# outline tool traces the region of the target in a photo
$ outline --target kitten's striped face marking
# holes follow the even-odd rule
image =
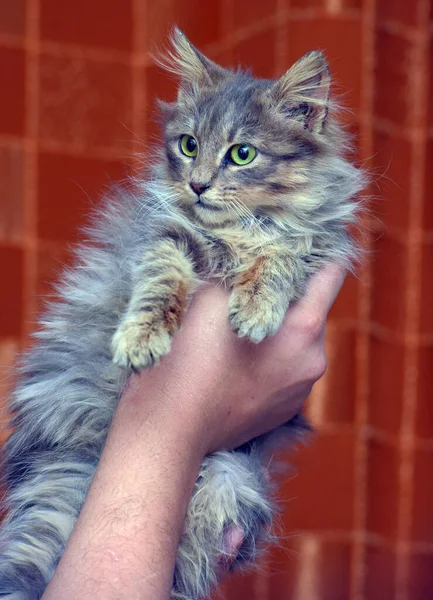
[[[172,186],[179,203],[206,225],[216,225],[231,221],[246,220],[287,209],[301,188],[308,183],[308,166],[321,152],[320,137],[326,122],[329,86],[329,77],[326,62],[321,53],[311,53],[299,61],[278,81],[254,79],[249,73],[229,71],[213,63],[197,51],[181,33],[176,32],[173,41],[176,51],[170,69],[182,77],[177,102],[172,104],[161,104],[165,131],[165,176]]]

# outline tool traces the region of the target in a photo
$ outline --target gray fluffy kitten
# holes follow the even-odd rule
[[[149,180],[136,182],[129,190],[114,190],[88,231],[89,242],[76,251],[77,266],[66,273],[59,288],[60,300],[48,306],[32,348],[22,359],[19,383],[11,400],[14,430],[4,448],[5,518],[0,534],[0,597],[12,600],[38,600],[51,578],[73,528],[93,476],[117,403],[131,369],[148,367],[169,351],[171,338],[178,329],[192,294],[200,281],[213,279],[231,291],[228,317],[235,332],[257,343],[277,331],[290,304],[302,295],[307,278],[327,262],[337,260],[349,266],[357,249],[346,228],[354,222],[357,205],[352,198],[365,186],[364,174],[343,158],[348,147],[347,136],[334,118],[329,98],[330,76],[324,56],[317,52],[308,53],[277,81],[255,79],[249,72],[225,70],[201,55],[177,29],[172,36],[172,49],[162,64],[181,79],[176,103],[160,104],[165,138]],[[216,582],[217,560],[224,548],[224,534],[231,525],[241,526],[246,537],[236,563],[254,560],[256,544],[267,536],[273,513],[267,480],[260,464],[270,434],[235,451],[221,451],[205,459],[190,502],[175,569],[173,598],[196,600],[207,595]],[[300,415],[282,429],[291,440],[303,429]]]

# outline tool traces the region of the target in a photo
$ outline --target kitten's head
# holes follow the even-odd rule
[[[326,60],[320,52],[311,52],[302,58],[277,81],[254,78],[249,72],[228,70],[215,64],[198,51],[179,30],[175,30],[172,37],[173,49],[160,64],[181,78],[177,101],[171,104],[161,103],[165,135],[165,151],[163,157],[164,177],[174,189],[181,205],[187,208],[194,217],[205,225],[216,225],[247,218],[252,215],[264,217],[275,215],[299,201],[309,203],[302,191],[309,182],[312,165],[326,153],[339,151],[331,146],[334,138],[328,117],[330,77]]]

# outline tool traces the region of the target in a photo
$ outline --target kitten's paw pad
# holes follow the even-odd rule
[[[274,335],[278,330],[281,324],[285,314],[285,309],[276,302],[258,295],[254,295],[239,288],[232,292],[229,303],[229,317],[232,329],[242,338],[245,337],[255,343],[261,342],[265,337]]]
[[[138,315],[124,320],[120,325],[113,337],[111,346],[114,363],[122,367],[127,368],[131,367],[136,370],[140,370],[159,362],[160,358],[169,352],[171,344],[171,335],[159,320],[152,318],[152,314],[145,313],[145,315]]]

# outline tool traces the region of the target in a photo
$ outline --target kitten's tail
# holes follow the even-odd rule
[[[6,498],[7,515],[0,529],[0,600],[39,600],[52,576],[69,538],[93,476],[95,466],[86,462],[54,456],[50,452],[51,456],[34,456],[29,469],[11,486]]]
[[[40,506],[29,509],[26,515],[9,520],[3,526],[0,539],[0,599],[17,600],[38,600],[42,595],[52,575],[66,540],[72,529],[74,520],[69,516],[57,514],[52,511],[46,510]]]

